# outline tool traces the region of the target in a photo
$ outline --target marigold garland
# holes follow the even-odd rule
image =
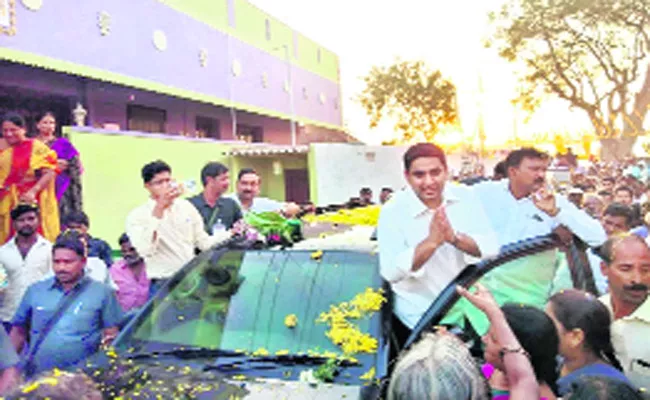
[[[320,323],[327,323],[330,328],[325,334],[335,344],[341,348],[345,355],[349,356],[358,353],[373,353],[377,351],[377,339],[366,333],[361,332],[358,326],[350,322],[349,319],[360,319],[372,313],[380,310],[383,303],[386,302],[382,288],[376,291],[371,288],[367,288],[364,292],[356,295],[352,301],[330,306],[330,311],[322,313],[316,321]]]
[[[303,217],[303,221],[310,223],[316,223],[320,222],[350,225],[377,226],[381,207],[379,206],[370,206],[366,207],[353,209],[342,209],[334,213],[327,213],[319,215],[307,215]]]

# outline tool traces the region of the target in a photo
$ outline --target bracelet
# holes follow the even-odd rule
[[[528,358],[529,359],[530,359],[530,355],[525,349],[521,348],[523,347],[513,348],[504,347],[499,350],[499,356],[503,361],[504,356],[508,354],[514,354],[518,353],[522,354]]]

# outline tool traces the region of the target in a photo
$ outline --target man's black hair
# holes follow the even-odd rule
[[[203,185],[206,186],[208,176],[213,178],[228,172],[229,170],[224,164],[217,162],[209,162],[202,168],[201,173],[201,180]]]
[[[142,178],[145,184],[149,183],[156,175],[163,172],[167,172],[171,173],[171,168],[168,164],[161,160],[157,160],[147,164],[143,167],[141,172]]]

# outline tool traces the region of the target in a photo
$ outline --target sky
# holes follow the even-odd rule
[[[365,111],[354,99],[364,88],[362,78],[374,66],[391,65],[398,57],[404,60],[423,60],[432,69],[438,69],[456,85],[462,126],[465,135],[475,137],[477,130],[477,118],[482,113],[488,144],[500,144],[512,137],[516,130],[521,137],[535,132],[562,131],[587,127],[583,115],[569,112],[565,103],[548,101],[526,124],[522,124],[523,114],[515,112],[510,102],[514,95],[517,84],[515,67],[499,57],[495,50],[483,48],[483,41],[488,31],[488,12],[499,9],[504,0],[402,0],[398,2],[386,0],[249,0],[254,4],[313,40],[338,54],[340,61],[344,122],[352,134],[368,144],[377,144],[396,136],[392,123],[388,121],[375,129],[369,129]],[[478,89],[482,80],[483,91]]]

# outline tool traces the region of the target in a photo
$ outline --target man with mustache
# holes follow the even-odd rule
[[[549,155],[532,148],[524,148],[510,152],[506,160],[507,179],[496,182],[487,182],[472,186],[481,201],[494,231],[497,233],[501,247],[522,240],[551,233],[556,227],[563,225],[591,246],[600,246],[607,238],[599,222],[578,208],[564,197],[553,194],[546,184],[546,175],[549,162]]]
[[[111,288],[86,276],[84,270],[87,259],[86,254],[86,246],[82,239],[82,235],[75,231],[67,231],[60,235],[52,247],[52,257],[55,276],[35,283],[28,288],[12,320],[12,327],[10,337],[17,353],[21,353],[24,347],[28,345],[28,360],[24,371],[28,378],[35,374],[55,368],[69,368],[99,350],[100,345],[110,343],[118,332],[118,326],[122,319],[122,311]],[[50,321],[64,305],[59,317]]]
[[[150,287],[150,281],[146,272],[145,262],[132,244],[127,234],[125,233],[119,237],[119,243],[123,257],[111,266],[110,274],[117,287],[116,295],[119,302],[125,312],[133,310],[143,306],[147,301],[149,297]]]
[[[300,207],[291,202],[287,203],[280,202],[266,197],[260,197],[261,179],[257,171],[251,168],[245,168],[239,171],[237,182],[236,193],[229,196],[240,206],[243,213],[253,212],[257,213],[264,212],[280,212],[291,219],[300,211]]]
[[[616,354],[624,369],[625,374],[636,386],[650,388],[650,347],[647,343],[650,336],[650,300],[648,300],[648,292],[650,288],[650,248],[644,240],[634,234],[610,239],[602,246],[601,253],[603,260],[601,267],[602,273],[607,277],[609,286],[609,293],[599,299],[610,309],[613,321],[611,327],[612,341]]]
[[[556,228],[564,227],[592,247],[600,246],[606,239],[606,234],[599,221],[593,218],[570,202],[566,197],[554,194],[545,182],[549,159],[548,155],[533,148],[524,148],[510,152],[506,159],[507,179],[477,184],[471,187],[482,205],[497,240],[501,247],[527,239],[551,234]],[[500,305],[508,302],[529,304],[543,308],[551,290],[557,267],[557,255],[553,252],[549,251],[510,262],[486,274],[482,282],[492,293]],[[442,323],[461,323],[464,317],[468,318],[479,335],[485,334],[489,326],[487,319],[467,303],[462,301],[448,313],[448,319]]]
[[[38,206],[34,204],[20,204],[11,211],[12,224],[16,234],[10,241],[0,247],[0,264],[7,270],[8,286],[0,291],[0,321],[8,331],[10,326],[9,322],[13,316],[23,295],[29,286],[47,276],[51,267],[51,243],[37,232],[40,225],[40,214]]]

